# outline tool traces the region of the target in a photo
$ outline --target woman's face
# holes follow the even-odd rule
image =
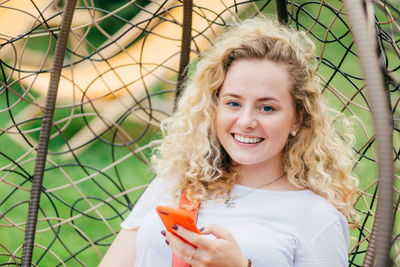
[[[219,93],[216,122],[217,135],[220,142],[233,161],[241,165],[253,165],[274,164],[281,167],[282,151],[292,130],[298,132],[301,122],[301,117],[295,114],[294,102],[290,92],[290,84],[289,77],[284,65],[265,59],[241,59],[233,63],[229,68],[223,84]]]

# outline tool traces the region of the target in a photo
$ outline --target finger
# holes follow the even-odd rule
[[[174,232],[188,242],[196,247],[198,247],[204,245],[204,239],[202,239],[202,236],[187,229],[182,226],[176,225],[176,227],[173,227]]]
[[[211,223],[213,224],[210,224],[200,233],[205,234],[211,234],[220,239],[221,239],[230,240],[228,241],[234,240],[233,236],[232,235],[228,230],[221,226],[217,224]]]
[[[173,248],[177,250],[182,250],[185,246],[186,245],[190,245],[185,242],[180,238],[174,234],[168,231],[167,231],[165,236],[168,244],[171,248]]]
[[[189,263],[189,262],[193,257],[195,253],[195,247],[185,242],[180,238],[173,234],[174,233],[167,232],[166,234],[166,238],[171,249],[174,254],[184,261]]]

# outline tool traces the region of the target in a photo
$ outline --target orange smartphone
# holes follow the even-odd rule
[[[196,233],[200,234],[200,232],[197,227],[192,217],[188,211],[181,209],[177,209],[172,207],[166,206],[158,206],[157,205],[156,210],[162,221],[168,231],[175,234],[172,228],[172,225],[176,224]]]

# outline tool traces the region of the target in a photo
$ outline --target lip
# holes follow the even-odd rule
[[[247,135],[236,133],[232,133],[231,136],[235,143],[241,146],[248,147],[253,147],[258,145],[262,143],[265,139],[265,138],[260,137],[252,135]],[[254,138],[263,139],[260,142],[256,143],[247,143],[241,142],[234,137],[235,134],[243,137],[250,138]]]
[[[231,136],[238,135],[243,137],[254,138],[265,139],[259,136],[245,134],[234,132],[230,134],[233,135]]]

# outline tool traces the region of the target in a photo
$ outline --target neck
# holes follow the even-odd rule
[[[259,166],[255,165],[240,165],[238,169],[238,179],[237,184],[243,185],[249,187],[258,187],[262,185],[267,183],[272,182],[283,175],[283,171],[281,165],[276,164],[274,165],[271,164],[267,166],[263,165]]]

